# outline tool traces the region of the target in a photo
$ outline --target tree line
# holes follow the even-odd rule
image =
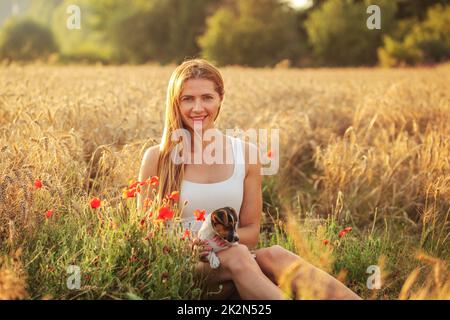
[[[82,61],[112,64],[130,63],[135,64],[154,62],[163,64],[180,62],[189,57],[204,57],[220,65],[240,65],[253,67],[294,66],[370,66],[375,65],[394,66],[436,63],[448,60],[450,56],[450,6],[447,0],[315,0],[309,8],[293,9],[287,0],[136,0],[32,0],[23,14],[11,17],[0,26],[0,59],[15,60],[55,59],[63,62]],[[366,22],[369,17],[367,10],[368,5],[377,5],[380,9],[380,29],[368,29]],[[71,29],[67,27],[67,19],[80,19],[80,28]],[[80,7],[78,18],[66,10],[71,4]]]

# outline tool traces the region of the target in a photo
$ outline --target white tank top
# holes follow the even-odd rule
[[[234,208],[239,217],[241,207],[243,198],[245,171],[245,160],[243,154],[243,141],[238,138],[225,135],[231,142],[233,153],[234,170],[232,176],[226,180],[214,183],[195,183],[184,179],[181,184],[180,199],[179,204],[182,205],[186,199],[188,203],[184,208],[181,214],[181,221],[184,228],[189,228],[195,236],[202,224],[202,220],[197,222],[193,212],[197,209],[206,211],[205,216],[217,209],[227,206]]]

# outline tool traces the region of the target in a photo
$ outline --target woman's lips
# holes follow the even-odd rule
[[[201,117],[192,117],[190,118],[194,121],[202,121],[206,119],[207,117],[208,116],[205,116]]]

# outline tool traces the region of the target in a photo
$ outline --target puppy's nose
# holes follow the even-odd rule
[[[238,242],[239,241],[239,237],[236,233],[233,238],[234,243],[235,242]]]

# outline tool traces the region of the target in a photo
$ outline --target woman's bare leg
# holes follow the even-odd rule
[[[264,274],[276,284],[279,285],[280,279],[288,269],[295,265],[297,266],[292,277],[292,290],[295,294],[295,298],[320,299],[362,299],[342,283],[327,273],[309,263],[300,257],[278,245],[272,247],[260,249],[256,251],[256,261]]]
[[[216,270],[212,270],[208,277],[208,283],[218,283],[232,280],[239,294],[242,299],[258,299],[277,300],[284,299],[284,294],[273,282],[264,275],[257,263],[246,246],[239,244],[217,253],[222,265]]]
[[[232,280],[230,275],[225,272],[221,272],[216,269],[212,269],[208,263],[202,262],[198,262],[196,268],[196,273],[199,278],[206,281],[207,287],[207,293],[205,297],[207,299],[221,300],[230,299],[235,299],[237,294],[237,290]]]

